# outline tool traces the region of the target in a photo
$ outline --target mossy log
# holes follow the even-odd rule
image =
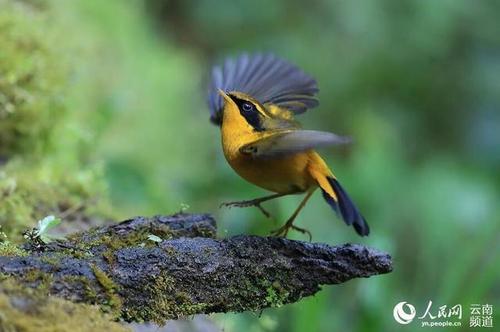
[[[342,283],[354,278],[365,277],[391,272],[392,267],[390,255],[359,245],[346,244],[338,246],[289,240],[283,238],[251,236],[242,235],[224,239],[216,239],[216,223],[210,215],[178,214],[171,216],[159,216],[151,218],[139,217],[109,226],[99,227],[72,235],[63,241],[53,242],[47,245],[29,243],[25,245],[26,256],[0,257],[0,273],[3,278],[31,288],[36,288],[48,294],[76,302],[98,305],[116,318],[131,321],[153,321],[161,323],[166,320],[199,313],[205,313],[256,310],[297,301],[303,297],[312,295],[320,290],[320,285]],[[158,243],[148,239],[148,235],[155,235],[163,240]]]

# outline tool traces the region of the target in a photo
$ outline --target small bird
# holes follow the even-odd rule
[[[369,228],[367,223],[325,162],[314,149],[332,145],[349,143],[349,138],[326,132],[301,129],[300,125],[294,120],[294,116],[320,104],[315,96],[319,91],[315,80],[297,67],[271,54],[243,54],[235,58],[227,58],[221,66],[213,66],[208,95],[211,122],[220,127],[222,144],[224,155],[231,167],[244,179],[275,194],[250,200],[224,203],[220,206],[237,207],[257,207],[269,218],[269,213],[261,206],[263,202],[288,195],[305,193],[304,198],[285,224],[270,234],[286,237],[290,229],[311,235],[308,230],[294,225],[294,221],[317,187],[321,188],[324,199],[340,216],[347,225],[352,225],[359,236],[368,236]]]

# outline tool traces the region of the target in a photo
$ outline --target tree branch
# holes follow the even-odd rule
[[[0,272],[24,286],[43,289],[49,294],[78,302],[97,304],[117,317],[132,321],[155,321],[160,323],[165,320],[198,313],[203,313],[256,310],[298,301],[302,297],[314,294],[320,289],[320,285],[343,283],[353,278],[366,277],[390,272],[392,268],[390,255],[359,245],[346,244],[339,246],[296,241],[273,237],[237,236],[226,239],[216,239],[215,221],[208,215],[179,214],[172,216],[161,216],[150,218],[139,217],[114,225],[96,228],[70,236],[67,240],[52,243],[42,247],[32,244],[25,245],[30,255],[23,257],[0,257]],[[158,236],[164,240],[158,243],[147,239],[149,233]]]

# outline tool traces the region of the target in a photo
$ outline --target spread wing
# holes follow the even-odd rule
[[[295,130],[280,132],[267,136],[256,141],[245,145],[240,148],[241,153],[253,156],[255,158],[270,158],[294,154],[312,149],[334,145],[337,145],[350,143],[350,138],[336,135],[332,133],[312,130]]]
[[[221,125],[223,102],[222,97],[217,93],[218,89],[225,91],[238,91],[250,95],[262,104],[274,104],[295,114],[299,114],[319,104],[315,96],[319,90],[316,81],[310,76],[297,67],[282,59],[278,58],[271,54],[243,54],[236,58],[227,58],[221,66],[214,66],[212,70],[211,81],[209,86],[208,99],[211,115],[210,119],[214,124]]]

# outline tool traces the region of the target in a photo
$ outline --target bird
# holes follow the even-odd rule
[[[359,236],[368,236],[370,230],[366,221],[341,184],[316,149],[334,145],[346,144],[351,141],[349,137],[341,136],[328,132],[302,129],[294,117],[320,104],[316,96],[319,91],[316,80],[295,65],[271,53],[243,53],[235,57],[228,57],[220,64],[212,67],[208,88],[208,104],[210,112],[210,121],[220,127],[222,148],[225,158],[234,171],[247,181],[274,194],[248,200],[222,203],[220,207],[257,207],[266,217],[271,216],[260,203],[289,195],[303,194],[304,198],[292,214],[281,227],[271,232],[271,235],[286,237],[291,229],[308,235],[311,241],[311,234],[309,230],[294,225],[295,220],[314,192],[320,187],[324,199],[347,225],[352,225]]]

